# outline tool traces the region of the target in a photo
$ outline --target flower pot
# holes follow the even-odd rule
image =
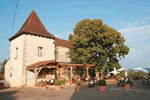
[[[76,88],[77,91],[81,90],[80,89],[80,85],[77,85]]]
[[[55,86],[55,90],[61,90],[61,86]]]
[[[129,84],[125,84],[125,90],[128,91],[129,91],[130,87]]]
[[[44,85],[43,89],[47,89],[46,85],[45,87]]]
[[[104,93],[105,89],[105,86],[101,86],[99,87],[101,92],[102,90]]]

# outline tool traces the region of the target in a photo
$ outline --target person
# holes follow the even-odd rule
[[[86,76],[86,81],[88,81],[88,78]]]
[[[97,79],[95,77],[94,82],[94,83],[97,88]]]
[[[117,84],[118,82],[118,87],[120,85],[121,81],[121,77],[118,77]]]
[[[90,87],[94,86],[94,83],[92,79],[90,81]]]
[[[130,85],[133,86],[133,80],[131,76],[130,78],[130,82],[131,80]]]
[[[123,75],[121,78],[121,85],[123,85],[124,79]]]
[[[52,86],[54,82],[54,81],[52,78],[50,82],[51,84]]]
[[[144,78],[146,81],[147,78],[145,74]]]

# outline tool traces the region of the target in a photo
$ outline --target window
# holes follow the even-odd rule
[[[40,56],[41,58],[42,54],[42,47],[38,47],[38,56]]]
[[[19,58],[18,57],[18,47],[16,47],[16,52],[15,59]]]

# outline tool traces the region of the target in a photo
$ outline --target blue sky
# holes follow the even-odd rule
[[[149,50],[150,52],[150,12],[149,14],[150,8],[150,0],[74,0],[76,1],[68,0],[19,0],[19,3],[17,12],[16,19],[12,35],[11,36],[11,31],[13,19],[15,11],[16,1],[18,0],[3,0],[0,4],[0,63],[4,58],[9,58],[9,52],[10,42],[7,40],[18,31],[22,25],[33,9],[34,9],[49,32],[58,37],[64,39],[68,39],[69,33],[72,33],[76,23],[86,18],[95,19],[102,19],[104,23],[116,29],[120,32],[122,33],[126,40],[125,44],[130,47],[130,52],[125,58],[120,61],[122,67],[127,68],[136,68],[134,67],[150,68],[150,58],[149,60],[150,55]]]

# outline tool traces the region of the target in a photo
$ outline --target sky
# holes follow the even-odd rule
[[[103,20],[103,23],[118,30],[124,36],[126,40],[125,44],[129,47],[130,47],[130,51],[128,55],[120,61],[120,63],[124,68],[131,69],[138,67],[146,68],[150,68],[150,15],[149,10],[150,12],[150,0],[73,0],[19,0],[19,2],[16,17],[14,26],[12,34],[11,33],[12,25],[14,17],[15,9],[17,0],[2,0],[0,4],[0,61],[1,63],[4,59],[8,59],[10,55],[9,52],[10,42],[7,40],[18,31],[34,8],[36,12],[41,20],[48,31],[59,38],[65,39],[67,40],[70,33],[73,33],[73,29],[75,28],[76,23],[77,23],[83,19],[90,18],[91,20],[94,19],[99,19]]]

